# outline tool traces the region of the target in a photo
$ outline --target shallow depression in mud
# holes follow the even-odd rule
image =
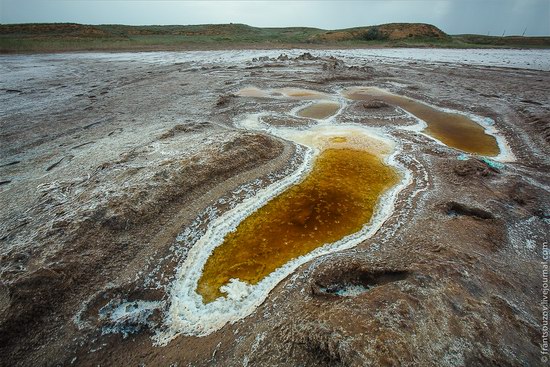
[[[470,153],[478,154],[486,156],[495,156],[499,155],[500,151],[497,141],[494,136],[488,135],[483,127],[463,114],[445,112],[434,108],[428,105],[410,98],[396,95],[378,88],[370,87],[365,87],[361,88],[351,88],[343,92],[344,96],[350,99],[357,100],[380,100],[393,105],[398,106],[420,119],[426,122],[427,126],[424,132],[448,146]]]
[[[285,98],[303,100],[313,100],[326,99],[330,97],[326,94],[320,92],[312,90],[297,88],[293,88],[289,87],[272,89],[262,89],[255,87],[245,87],[236,92],[236,95],[242,97],[265,98]]]
[[[390,187],[397,183],[398,175],[394,169],[384,164],[380,158],[368,152],[359,150],[330,148],[322,152],[316,160],[312,171],[303,181],[287,190],[270,201],[239,224],[235,231],[227,234],[222,244],[215,249],[205,264],[197,289],[204,302],[210,302],[223,295],[223,286],[229,283],[231,279],[237,279],[252,284],[256,284],[276,269],[288,262],[326,244],[335,242],[348,235],[359,231],[371,220],[379,197]]]
[[[297,112],[297,116],[315,119],[325,119],[332,116],[336,114],[340,108],[340,104],[333,102],[318,102],[305,107]]]

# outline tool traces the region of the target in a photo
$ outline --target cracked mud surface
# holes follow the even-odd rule
[[[237,59],[149,62],[134,58],[77,54],[61,58],[44,55],[2,57],[0,66],[10,75],[0,83],[0,201],[0,366],[64,365],[297,366],[464,365],[540,365],[542,275],[542,245],[548,242],[549,224],[550,74],[546,71],[445,63],[330,58],[330,51],[321,57],[258,59],[262,52],[250,52]],[[331,96],[346,87],[375,86],[437,106],[491,118],[516,159],[503,163],[468,157],[412,130],[394,128],[415,125],[413,117],[386,103],[347,101],[335,122],[381,128],[401,143],[400,162],[412,172],[412,181],[397,197],[392,214],[373,236],[351,249],[321,256],[304,264],[273,289],[265,301],[251,315],[204,337],[179,335],[165,346],[154,346],[152,337],[163,327],[172,279],[190,249],[183,246],[205,231],[209,223],[262,188],[293,173],[305,154],[293,143],[262,131],[248,131],[235,127],[247,114],[270,112],[262,121],[271,126],[302,127],[316,125],[312,119],[289,116],[289,111],[311,103],[298,99],[258,99],[235,96],[245,86],[264,89],[307,88]],[[146,310],[139,317],[114,321],[116,307],[134,303]]]

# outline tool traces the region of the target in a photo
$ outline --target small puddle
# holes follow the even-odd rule
[[[495,156],[499,155],[500,151],[497,141],[494,136],[487,134],[484,127],[464,115],[456,113],[451,113],[438,110],[428,105],[410,98],[393,94],[384,90],[373,87],[359,87],[345,90],[343,93],[344,97],[354,100],[371,100],[376,99],[402,108],[422,120],[426,122],[427,126],[424,132],[440,141],[446,145],[467,152],[487,156]]]
[[[332,116],[336,114],[340,108],[340,104],[333,102],[318,102],[301,109],[296,114],[301,117],[316,119],[325,119]]]
[[[320,153],[316,159],[312,171],[303,181],[291,187],[243,220],[234,231],[227,234],[220,246],[216,247],[204,267],[196,289],[206,304],[224,296],[223,289],[233,278],[250,284],[256,284],[279,267],[326,244],[332,243],[361,230],[372,218],[378,199],[385,191],[398,182],[399,176],[393,168],[385,165],[379,157],[364,150],[328,148]],[[330,139],[331,143],[344,143],[348,140],[344,137],[338,136]]]
[[[320,92],[312,90],[296,88],[287,88],[271,89],[265,90],[255,87],[246,87],[236,92],[237,96],[245,97],[262,98],[289,98],[294,99],[305,100],[328,99],[329,97],[327,94]]]
[[[324,93],[312,90],[296,88],[283,88],[279,89],[272,90],[276,93],[280,93],[290,98],[307,100],[316,99],[326,99],[330,97]]]
[[[247,87],[240,90],[235,94],[238,96],[244,97],[263,98],[267,98],[272,97],[268,91],[265,91],[255,87]]]

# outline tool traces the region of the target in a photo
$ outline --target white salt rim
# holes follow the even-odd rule
[[[338,241],[321,247],[307,254],[292,260],[269,275],[255,285],[250,285],[234,278],[221,289],[227,293],[226,299],[222,297],[208,304],[204,304],[200,295],[196,293],[197,283],[201,275],[204,265],[214,249],[222,243],[225,236],[228,232],[235,230],[239,223],[274,197],[298,181],[310,170],[313,159],[318,150],[313,139],[302,164],[296,172],[286,178],[263,189],[255,196],[244,201],[233,209],[225,213],[211,224],[205,233],[190,250],[187,258],[178,270],[170,294],[170,306],[166,315],[165,328],[153,337],[158,345],[164,345],[180,334],[200,336],[206,335],[218,330],[228,323],[232,323],[249,315],[263,302],[274,287],[301,265],[320,256],[354,247],[374,234],[389,217],[394,209],[394,203],[398,193],[412,182],[412,173],[398,162],[395,157],[401,152],[401,147],[379,129],[365,127],[360,125],[324,125],[313,127],[321,136],[328,137],[362,133],[367,140],[376,140],[393,148],[393,153],[384,158],[385,163],[398,169],[402,174],[402,180],[383,194],[379,199],[372,219],[360,231],[345,237]],[[268,131],[273,134],[294,141],[299,140],[300,131],[293,129],[274,129],[259,122],[261,114],[255,114],[243,119],[238,125],[247,129]],[[301,134],[312,134],[309,128]]]

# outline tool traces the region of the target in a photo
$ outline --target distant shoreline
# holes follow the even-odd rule
[[[159,52],[175,52],[198,51],[264,50],[297,50],[329,50],[362,49],[390,49],[395,48],[408,49],[417,49],[421,48],[430,49],[448,49],[465,50],[470,49],[474,50],[478,49],[513,50],[525,50],[550,49],[550,47],[491,47],[487,46],[469,47],[455,47],[433,46],[420,45],[398,46],[390,45],[382,46],[378,45],[374,46],[352,45],[313,45],[309,44],[289,45],[249,44],[243,44],[227,45],[222,44],[218,45],[196,45],[181,47],[148,47],[83,49],[76,48],[72,49],[54,49],[32,50],[0,50],[0,55],[4,56],[15,55],[29,55],[75,53],[115,53],[134,52],[138,53]]]

